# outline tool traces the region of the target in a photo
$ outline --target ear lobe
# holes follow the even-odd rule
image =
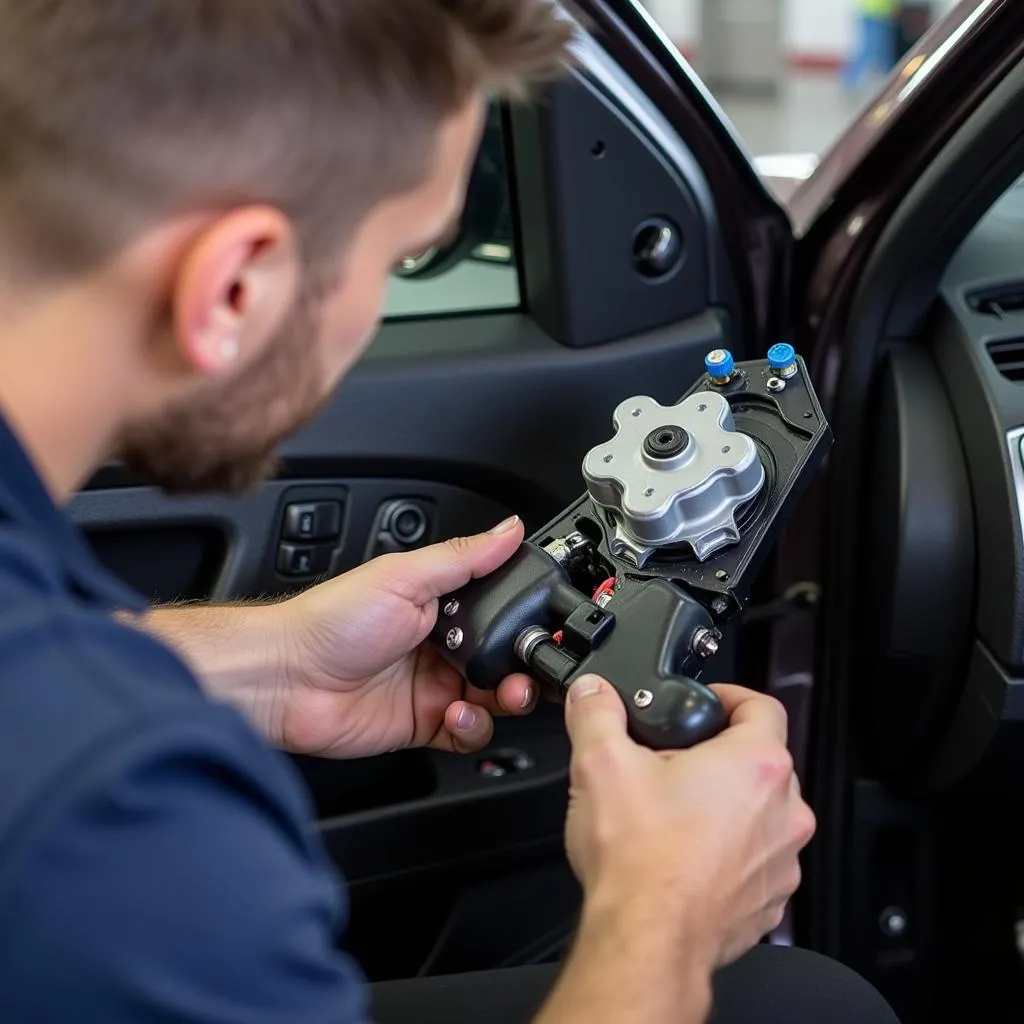
[[[256,357],[275,338],[298,293],[301,278],[298,252],[293,229],[285,216],[271,208],[248,208],[231,213],[212,224],[197,238],[183,260],[174,285],[174,311],[177,346],[187,366],[202,376],[221,376]]]

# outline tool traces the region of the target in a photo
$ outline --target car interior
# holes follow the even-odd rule
[[[904,1020],[1018,1020],[1024,994],[1021,874],[1021,640],[1022,472],[1021,312],[1024,139],[1020,131],[1024,66],[1017,63],[947,141],[899,202],[861,271],[846,314],[843,361],[831,414],[837,441],[832,458],[844,468],[830,471],[818,670],[811,735],[811,777],[821,833],[809,859],[810,888],[802,907],[815,944],[854,965],[883,989]]]
[[[750,610],[707,666],[706,677],[777,691],[794,713],[794,751],[820,822],[792,917],[773,940],[811,946],[848,962],[882,989],[904,1021],[1000,1020],[1024,999],[1024,888],[1021,795],[1024,766],[1024,67],[1018,65],[962,125],[904,197],[858,275],[837,347],[842,359],[829,415],[838,441],[821,480],[804,502],[822,510],[821,557],[783,586],[772,564],[762,572]],[[170,498],[109,465],[75,498],[70,511],[105,564],[155,602],[262,599],[287,595],[379,555],[485,529],[515,512],[533,533],[580,495],[582,455],[610,433],[612,409],[637,394],[671,405],[699,378],[707,351],[722,348],[751,359],[749,299],[729,257],[730,223],[708,176],[708,139],[688,137],[606,51],[589,36],[580,43],[580,67],[529,105],[493,106],[462,223],[453,238],[397,267],[381,333],[320,418],[282,445],[280,473],[260,490],[240,498]],[[571,941],[580,899],[562,847],[569,751],[558,706],[546,703],[524,720],[499,720],[492,746],[474,758],[413,750],[353,763],[295,758],[312,794],[320,834],[349,886],[353,915],[344,943],[373,981],[556,961]],[[812,673],[782,673],[779,654],[811,643]],[[811,338],[799,295],[792,296],[796,338]]]

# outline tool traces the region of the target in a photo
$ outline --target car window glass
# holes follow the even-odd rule
[[[392,274],[384,316],[391,320],[442,314],[517,308],[520,303],[519,279],[515,253],[509,195],[509,181],[501,107],[495,103],[491,108],[469,188],[463,216],[458,227],[444,244],[429,251],[408,257]]]

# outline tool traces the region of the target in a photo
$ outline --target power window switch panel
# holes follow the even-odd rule
[[[341,528],[342,506],[338,501],[314,502],[289,505],[286,509],[283,532],[283,536],[286,540],[305,541],[333,540],[339,537]]]
[[[278,559],[278,570],[282,576],[297,577],[309,577],[324,574],[330,570],[332,555],[332,548],[328,546],[302,545],[284,543],[279,546]]]

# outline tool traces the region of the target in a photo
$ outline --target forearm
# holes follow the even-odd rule
[[[281,606],[274,604],[253,603],[234,605],[193,605],[156,608],[138,620],[138,624],[177,652],[192,668],[204,690],[211,698],[231,704],[251,718],[257,726],[269,731],[267,702],[276,690],[273,682],[285,675],[287,631],[282,629]]]
[[[585,908],[575,947],[555,988],[534,1024],[617,1024],[704,1024],[710,1011],[711,998],[709,961],[699,953],[699,942],[689,940],[670,906],[658,899],[645,900],[632,898],[601,903],[592,900]]]

